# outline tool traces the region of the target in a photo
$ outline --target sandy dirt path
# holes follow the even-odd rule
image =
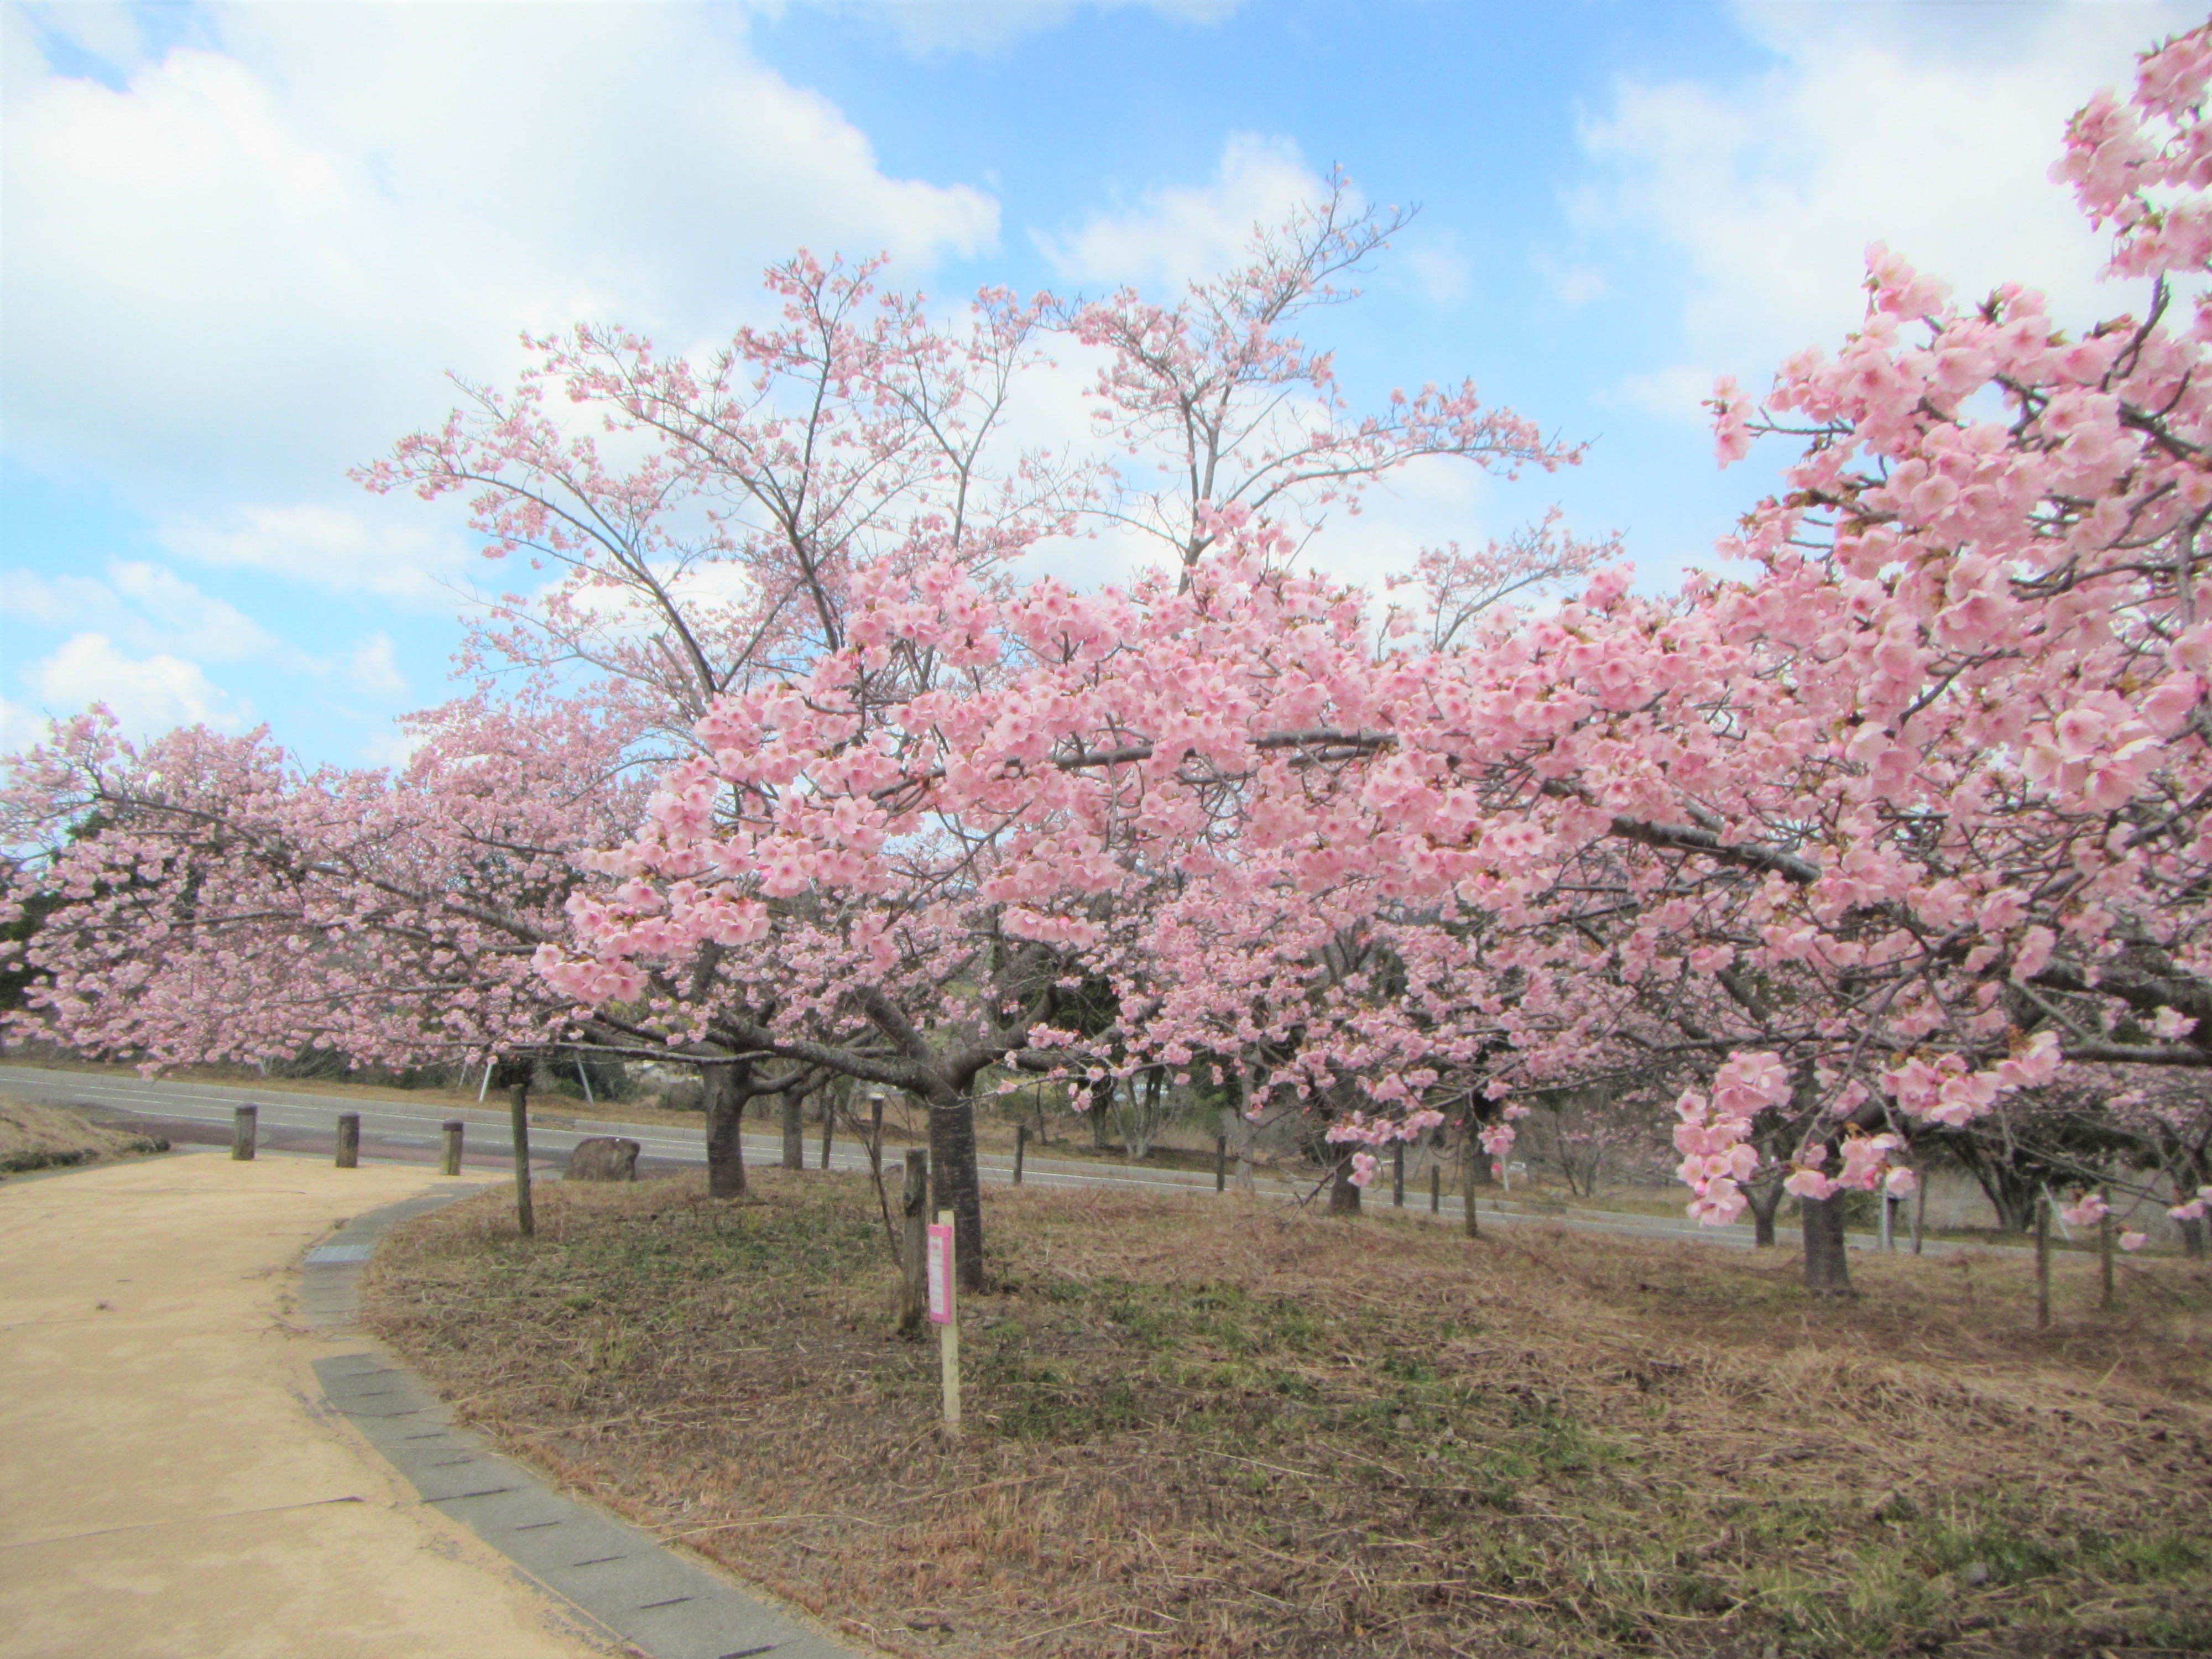
[[[564,1659],[607,1652],[509,1564],[438,1513],[320,1400],[310,1363],[363,1345],[306,1332],[291,1310],[292,1267],[343,1219],[453,1183],[407,1166],[339,1170],[310,1160],[194,1154],[0,1185],[0,1656],[143,1656]]]

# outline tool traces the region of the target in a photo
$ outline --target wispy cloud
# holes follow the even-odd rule
[[[1201,185],[1163,185],[1146,191],[1136,202],[1119,210],[1096,211],[1065,234],[1037,230],[1032,236],[1039,250],[1065,280],[1087,283],[1122,283],[1166,289],[1227,268],[1243,252],[1255,225],[1279,223],[1296,204],[1317,199],[1328,188],[1291,139],[1243,133],[1228,138],[1212,180]]]

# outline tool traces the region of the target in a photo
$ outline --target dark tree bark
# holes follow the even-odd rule
[[[1335,1165],[1331,1177],[1328,1210],[1334,1214],[1356,1214],[1361,1212],[1361,1188],[1351,1180],[1352,1161],[1347,1155]]]
[[[782,1143],[781,1167],[787,1170],[804,1170],[803,1097],[796,1090],[787,1090],[781,1094],[781,1124]]]
[[[702,1066],[706,1123],[710,1196],[720,1199],[743,1196],[747,1190],[742,1139],[743,1109],[752,1094],[752,1066],[747,1060],[710,1062]]]
[[[954,1215],[957,1278],[962,1288],[981,1293],[984,1287],[983,1236],[972,1103],[965,1094],[940,1081],[927,1096],[931,1173],[933,1185],[932,1212],[951,1210]]]
[[[1843,1200],[1841,1194],[1824,1200],[1800,1200],[1805,1258],[1806,1289],[1814,1295],[1847,1297],[1854,1294],[1850,1278],[1844,1231]]]
[[[1772,1248],[1777,1244],[1776,1218],[1784,1193],[1780,1178],[1763,1180],[1744,1190],[1753,1219],[1755,1248]]]

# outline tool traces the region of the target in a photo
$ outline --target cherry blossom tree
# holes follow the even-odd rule
[[[1527,418],[1483,404],[1474,382],[1393,392],[1383,410],[1355,415],[1336,380],[1332,353],[1315,349],[1291,330],[1317,312],[1358,298],[1358,289],[1342,284],[1370,264],[1413,213],[1369,204],[1340,171],[1320,201],[1296,205],[1280,224],[1255,226],[1243,264],[1191,283],[1176,304],[1162,305],[1127,287],[1102,300],[1046,301],[1041,310],[1055,327],[1107,355],[1092,387],[1097,431],[1123,459],[1105,467],[1100,516],[1143,534],[1187,573],[1213,547],[1232,509],[1285,532],[1292,554],[1338,509],[1354,515],[1370,487],[1415,462],[1449,458],[1512,478],[1530,466],[1547,471],[1580,462],[1583,450],[1547,437]],[[1533,536],[1501,562],[1508,589],[1569,573],[1528,556],[1543,538]]]

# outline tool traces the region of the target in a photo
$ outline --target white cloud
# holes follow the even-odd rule
[[[911,265],[994,246],[998,204],[975,188],[887,176],[864,135],[820,95],[791,85],[750,56],[735,8],[390,5],[224,8],[206,13],[219,43],[131,54],[112,15],[81,43],[116,56],[118,88],[45,69],[35,29],[10,14],[4,120],[6,234],[0,270],[9,299],[0,343],[9,452],[42,471],[105,475],[131,498],[222,501],[246,493],[309,499],[449,404],[445,368],[502,380],[516,362],[515,331],[608,314],[684,338],[719,331],[761,305],[751,273],[801,243],[862,256],[884,248]]]
[[[1655,350],[1678,354],[1675,363],[1623,382],[1620,399],[1697,418],[1714,368],[1761,385],[1780,358],[1810,343],[1832,347],[1863,317],[1863,249],[1880,239],[1969,298],[2008,279],[2044,288],[2060,314],[2086,321],[2138,303],[2134,295],[2097,281],[2106,249],[2049,177],[2067,118],[2099,84],[2127,84],[2136,49],[2192,18],[2174,6],[2075,6],[2034,9],[1885,7],[1743,7],[1742,21],[1778,58],[1771,70],[1744,84],[1621,82],[1608,110],[1582,123],[1582,144],[1600,175],[1569,204],[1582,228],[1638,273],[1613,285],[1655,313]]]
[[[49,721],[45,714],[14,700],[0,696],[0,757],[15,756],[45,740],[49,733]]]
[[[252,720],[252,705],[214,685],[197,663],[167,653],[134,658],[127,655],[103,632],[76,633],[46,658],[25,668],[22,678],[37,705],[51,714],[75,713],[96,702],[110,707],[128,734],[140,737],[180,726],[204,724],[232,733],[243,729]]]
[[[1425,296],[1434,305],[1449,307],[1462,303],[1473,291],[1473,263],[1453,240],[1414,240],[1401,251],[1403,264]]]
[[[372,504],[362,509],[312,505],[241,507],[226,514],[219,523],[176,516],[159,525],[157,540],[172,553],[217,568],[249,569],[338,592],[362,592],[443,613],[453,608],[456,591],[472,573],[469,544],[462,536],[422,522],[416,514],[380,514]]]
[[[1223,21],[1237,10],[1241,0],[1088,0],[1087,6],[1076,0],[861,0],[848,9],[874,14],[890,24],[908,52],[921,54],[955,51],[990,51],[1029,34],[1060,25],[1079,9],[1111,10],[1132,4],[1141,4],[1178,21],[1207,25]]]
[[[1235,133],[1227,141],[1213,180],[1207,185],[1162,186],[1146,191],[1137,204],[1119,211],[1095,213],[1065,236],[1032,233],[1039,251],[1068,281],[1166,289],[1219,271],[1237,260],[1256,225],[1279,223],[1296,205],[1314,201],[1326,193],[1327,183],[1306,165],[1296,143],[1286,138]]]
[[[398,665],[394,643],[388,635],[378,632],[361,642],[349,655],[343,665],[341,677],[345,689],[356,696],[372,698],[391,705],[406,694],[409,684]]]
[[[230,604],[204,593],[166,568],[149,562],[111,561],[105,580],[74,574],[52,577],[25,570],[10,571],[5,578],[4,610],[10,619],[55,629],[80,629],[89,623],[121,636],[125,646],[154,652],[183,649],[198,661],[231,662],[255,659],[295,664],[305,659]]]

